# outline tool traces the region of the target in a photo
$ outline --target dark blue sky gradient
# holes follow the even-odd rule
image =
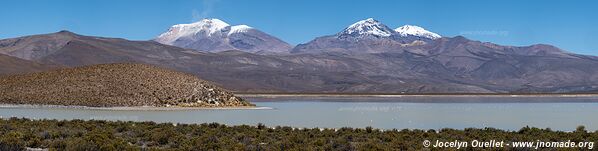
[[[172,24],[189,23],[204,18],[218,18],[232,25],[246,24],[278,37],[292,44],[306,43],[316,37],[335,33],[358,20],[372,17],[393,28],[408,24],[420,26],[444,36],[453,36],[462,35],[471,39],[506,45],[522,46],[541,43],[553,45],[572,52],[594,55],[598,55],[598,1],[538,0],[469,0],[419,0],[407,1],[391,0],[385,1],[367,0],[292,0],[198,0],[194,1],[170,0],[3,0],[0,12],[0,38],[8,38],[34,34],[49,33],[61,30],[68,30],[85,35],[126,38],[133,40],[148,40],[167,30]]]

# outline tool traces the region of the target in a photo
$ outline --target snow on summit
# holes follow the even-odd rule
[[[247,25],[231,25],[221,20],[213,18],[209,18],[207,19],[203,19],[197,22],[186,24],[179,24],[172,26],[165,32],[161,34],[153,40],[159,43],[202,51],[209,52],[217,52],[231,50],[238,50],[253,53],[285,53],[292,47],[287,43],[275,37]]]
[[[252,29],[252,27],[245,25],[237,25],[235,26],[231,26],[231,30],[229,31],[228,35],[235,33],[247,32],[248,30]]]
[[[181,24],[173,25],[167,32],[163,33],[156,38],[155,41],[165,44],[171,45],[177,40],[181,38],[199,36],[205,37],[209,37],[217,35],[219,36],[224,35],[229,35],[234,33],[245,32],[253,28],[246,25],[242,25],[232,26],[225,22],[221,20],[214,18],[206,18],[208,19],[203,19],[197,22],[192,23],[188,24]]]
[[[394,30],[397,32],[402,36],[406,36],[410,35],[414,36],[427,38],[430,39],[436,39],[441,38],[441,36],[435,33],[425,30],[424,28],[412,25],[405,25],[401,27],[400,27]]]
[[[393,34],[393,30],[387,27],[387,26],[372,18],[367,18],[369,19],[362,20],[355,23],[351,25],[341,32],[340,35],[373,35],[381,37],[388,37],[392,35]]]
[[[351,36],[355,36],[359,37],[368,36],[372,35],[378,37],[388,37],[396,35],[399,35],[400,37],[413,36],[431,39],[433,40],[436,39],[441,38],[441,36],[435,33],[425,30],[424,28],[412,25],[406,25],[398,28],[394,30],[389,28],[385,25],[378,21],[372,18],[367,18],[369,19],[362,20],[355,23],[346,28],[341,32],[336,35],[340,37]]]
[[[188,24],[180,24],[174,25],[166,32],[158,36],[156,39],[158,42],[171,45],[175,41],[180,38],[184,37],[193,36],[200,33],[206,35],[204,36],[209,36],[222,30],[230,25],[221,20],[217,19],[203,19],[197,22]]]

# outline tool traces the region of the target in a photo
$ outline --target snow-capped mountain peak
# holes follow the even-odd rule
[[[235,34],[233,33],[238,33],[247,32],[247,31],[252,29],[254,28],[247,25],[237,25],[235,26],[231,26],[231,28],[229,32],[228,31],[228,35]]]
[[[213,19],[203,19],[197,22],[186,24],[178,24],[170,27],[168,31],[160,35],[153,40],[160,43],[185,48],[194,49],[199,51],[216,52],[231,50],[239,50],[254,53],[285,53],[292,47],[287,43],[275,37],[247,25],[234,25],[232,26],[219,19],[211,18]]]
[[[189,24],[183,24],[173,25],[176,26],[183,26],[199,28],[197,27],[215,28],[223,28],[231,25],[221,20],[214,18],[208,18],[200,20],[200,21]]]
[[[441,36],[435,33],[428,31],[421,27],[412,25],[404,25],[394,30],[402,36],[406,36],[410,35],[420,37],[422,37],[430,39],[436,39],[441,38]]]
[[[223,21],[218,19],[212,18],[207,19],[203,19],[197,22],[192,23],[188,24],[180,24],[174,25],[166,32],[158,36],[156,40],[162,43],[171,44],[178,39],[182,37],[192,36],[201,33],[205,34],[206,36],[210,36],[221,31],[230,25]]]
[[[392,35],[394,31],[378,21],[372,18],[367,18],[369,19],[362,20],[355,23],[346,28],[341,32],[340,31],[339,35],[372,35],[382,37],[388,37]]]

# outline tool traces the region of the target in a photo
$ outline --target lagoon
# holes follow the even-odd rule
[[[361,128],[369,126],[382,129],[434,129],[449,128],[460,129],[473,127],[478,128],[490,127],[508,130],[517,130],[526,126],[542,128],[550,128],[554,130],[571,131],[580,125],[584,125],[588,130],[598,130],[598,97],[496,97],[422,97],[334,97],[330,98],[322,97],[309,97],[247,98],[259,107],[267,107],[272,109],[204,109],[182,110],[114,110],[74,108],[38,107],[0,107],[0,114],[1,118],[18,117],[24,117],[34,119],[63,119],[145,121],[181,123],[208,123],[215,122],[230,125],[256,125],[262,123],[269,127],[280,126],[289,126],[301,128],[331,128],[352,127]]]

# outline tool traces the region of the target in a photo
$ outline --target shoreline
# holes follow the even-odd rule
[[[170,111],[193,110],[268,110],[275,109],[270,107],[261,107],[257,106],[253,107],[248,106],[246,107],[159,107],[147,106],[117,107],[100,107],[78,106],[56,105],[48,105],[26,104],[0,104],[0,109],[9,108],[42,108],[65,109],[77,109],[96,110],[119,111]]]
[[[389,93],[248,93],[236,92],[235,95],[241,97],[267,98],[292,97],[342,97],[340,98],[349,97],[369,97],[382,98],[405,97],[598,97],[598,93],[548,93],[536,94],[532,93],[528,94],[514,94],[492,93],[458,93],[444,94],[440,93],[420,94],[411,94]]]

